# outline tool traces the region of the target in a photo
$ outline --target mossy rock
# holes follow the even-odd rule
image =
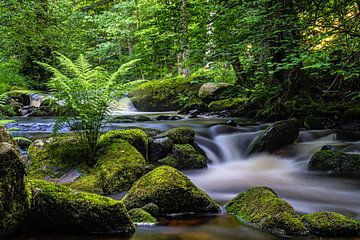
[[[272,189],[265,187],[256,187],[250,189],[245,192],[241,193],[224,206],[228,213],[234,214],[236,216],[242,221],[252,224],[257,227],[271,232],[278,235],[283,235],[290,236],[307,234],[307,231],[298,214],[294,210],[291,205],[284,200],[278,197],[276,193]]]
[[[196,151],[194,147],[192,145],[188,144],[175,144],[173,147],[172,152],[165,158],[158,161],[159,164],[166,165],[179,169],[188,169],[203,168],[207,167],[207,160],[205,156]]]
[[[206,104],[200,100],[195,100],[195,101],[188,103],[178,112],[181,114],[188,114],[190,111],[197,110],[201,113],[204,112],[208,112],[209,109],[207,104]]]
[[[360,175],[360,154],[349,154],[331,150],[322,150],[315,153],[312,157],[308,165],[309,170],[323,171],[334,174],[341,174]]]
[[[249,100],[246,98],[228,98],[230,99],[226,99],[214,101],[209,104],[209,106],[208,106],[210,111],[215,111],[230,110],[235,109],[242,105],[243,104],[244,104]]]
[[[28,194],[25,185],[25,163],[20,155],[19,150],[4,127],[0,125],[0,203],[0,238],[11,234],[15,232],[24,219],[29,206]]]
[[[310,116],[306,116],[304,119],[304,124],[305,128],[310,130],[317,129],[324,129],[324,127],[322,123],[322,121],[319,117],[315,117],[311,115]]]
[[[168,137],[161,137],[163,138],[151,139],[149,142],[149,162],[152,163],[157,163],[158,161],[159,160],[166,157],[172,150],[174,145],[173,141]]]
[[[317,235],[334,237],[337,236],[356,236],[360,235],[360,221],[352,219],[338,213],[330,212],[317,212],[303,215],[301,218],[305,225],[310,231],[310,233]]]
[[[145,132],[139,129],[129,129],[127,130],[112,130],[102,135],[101,136],[99,140],[99,146],[107,145],[117,141],[118,140],[124,140],[128,142],[133,146],[143,155],[145,159],[147,159],[148,149],[148,138]]]
[[[28,186],[31,191],[31,205],[30,210],[24,225],[25,230],[46,232],[50,231],[63,233],[67,232],[72,233],[100,233],[123,234],[129,234],[133,233],[135,229],[133,224],[123,203],[112,199],[94,194],[78,192],[64,186],[41,180],[30,180]]]
[[[137,224],[153,224],[157,222],[156,219],[151,214],[140,208],[134,208],[129,211],[129,214],[132,221]]]
[[[141,154],[131,145],[126,141],[120,140],[117,142],[115,142],[102,149],[98,154],[97,163],[95,167],[95,171],[98,175],[99,186],[100,186],[104,193],[108,193],[121,192],[129,189],[132,184],[139,178],[142,176],[145,170],[145,160]]]
[[[294,143],[298,137],[299,133],[298,121],[295,119],[291,119],[289,120],[279,121],[272,124],[265,129],[250,145],[247,150],[248,155],[249,154],[266,151],[273,152],[279,148],[286,145]]]
[[[129,92],[131,100],[137,109],[141,111],[172,111],[179,110],[191,101],[195,101],[198,97],[197,95],[201,85],[197,80],[198,79],[188,78],[177,78],[161,80],[156,80],[147,82],[137,87]]]
[[[29,147],[28,152],[30,162],[29,173],[29,177],[42,179],[46,177],[57,178],[61,177],[63,175],[80,164],[87,162],[89,157],[88,148],[84,145],[79,142],[75,137],[70,135],[66,135],[35,140]]]
[[[179,171],[169,166],[161,166],[148,173],[136,181],[123,199],[124,203],[128,209],[140,208],[150,203],[156,204],[158,206],[160,215],[164,215],[176,213],[181,213],[185,214],[194,213],[216,213],[220,211],[220,207],[203,191],[199,189],[183,174]]]
[[[209,103],[212,101],[221,99],[226,98],[226,92],[230,90],[232,87],[233,86],[227,83],[204,83],[200,88],[198,94],[198,95],[205,103]]]
[[[173,143],[178,144],[189,144],[194,145],[195,139],[195,132],[193,129],[186,127],[180,127],[172,129],[158,135],[157,138],[162,137],[167,137],[173,141]]]

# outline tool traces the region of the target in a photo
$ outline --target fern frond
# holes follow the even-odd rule
[[[134,67],[133,65],[141,60],[142,59],[135,59],[123,64],[122,64],[118,70],[110,76],[109,81],[110,82],[114,82],[121,76],[127,73],[130,69]]]

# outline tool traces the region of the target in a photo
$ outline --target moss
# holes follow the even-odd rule
[[[153,216],[155,217],[159,216],[159,208],[156,204],[152,203],[149,203],[145,205],[140,209],[142,209],[149,213]]]
[[[178,112],[181,114],[187,114],[191,111],[194,110],[198,110],[200,112],[207,112],[209,110],[208,105],[203,102],[200,100],[195,100],[193,101],[188,103]]]
[[[197,99],[199,99],[197,95],[201,85],[196,79],[189,77],[191,78],[176,78],[161,80],[150,81],[143,84],[130,91],[129,95],[133,103],[139,111],[172,111],[180,109],[188,103]]]
[[[229,110],[234,109],[247,102],[249,100],[246,98],[232,98],[228,99],[225,99],[211,102],[209,105],[209,110],[212,111],[216,111]]]
[[[99,184],[104,193],[108,193],[119,192],[124,191],[130,188],[131,184],[135,182],[144,172],[145,168],[145,161],[142,155],[132,146],[127,142],[122,140],[119,141],[111,144],[103,149],[99,152],[99,156],[97,160],[97,166],[95,166],[95,172],[97,172],[99,176]]]
[[[193,129],[186,127],[179,127],[177,128],[171,129],[157,136],[160,137],[167,137],[173,141],[173,143],[178,144],[189,144],[194,145],[195,137],[195,132]]]
[[[19,153],[19,150],[4,127],[0,125],[0,137],[1,141],[0,146],[0,238],[8,235],[14,233],[22,222],[27,212],[29,206],[28,195],[25,186],[25,164]]]
[[[158,161],[159,160],[166,157],[172,150],[174,144],[172,140],[171,139],[167,137],[162,137],[164,138],[159,138],[152,140],[150,140],[149,145],[149,162],[152,163],[157,163]]]
[[[138,129],[131,129],[127,130],[112,130],[102,135],[99,140],[99,146],[107,145],[112,143],[120,139],[120,140],[124,140],[128,142],[133,146],[143,155],[145,159],[147,159],[148,147],[148,138],[146,134],[142,130]]]
[[[299,130],[298,123],[296,119],[291,119],[289,120],[279,121],[272,124],[265,129],[250,145],[247,150],[248,154],[265,151],[272,152],[285,145],[292,144],[297,138],[299,134]]]
[[[84,233],[99,233],[128,234],[134,232],[134,227],[130,219],[126,209],[123,203],[112,199],[93,194],[74,191],[64,186],[40,180],[31,180],[28,187],[31,189],[31,208],[24,225],[25,229],[41,231],[69,232]]]
[[[322,150],[315,153],[312,157],[310,161],[308,166],[309,170],[325,171],[330,173],[339,174],[349,174],[360,175],[360,154],[348,154],[336,151],[328,150]]]
[[[355,236],[360,234],[360,221],[352,219],[337,213],[331,212],[314,212],[316,213],[306,214],[301,217],[301,219],[312,234],[326,236]]]
[[[226,83],[204,83],[200,88],[198,94],[201,99],[205,102],[208,103],[212,101],[217,100],[223,99],[228,97],[228,92],[229,94],[230,90],[232,87],[230,84]]]
[[[219,206],[204,192],[196,187],[186,176],[179,171],[169,166],[161,166],[148,173],[135,182],[123,200],[128,209],[136,208],[140,208],[150,203],[156,204],[158,206],[160,215],[164,215],[172,213],[198,213],[219,212],[220,210]]]
[[[245,222],[253,224],[258,227],[280,235],[301,235],[306,233],[306,230],[298,215],[294,210],[290,204],[278,197],[274,191],[266,187],[254,187],[240,194],[228,203],[227,203],[225,207],[228,212],[235,215]]]
[[[158,163],[170,166],[179,169],[187,169],[202,168],[207,167],[207,161],[205,156],[196,151],[194,147],[192,145],[188,144],[175,144],[173,147],[172,152],[165,158],[158,161]]]
[[[152,224],[156,223],[156,218],[154,218],[151,214],[140,208],[133,208],[135,209],[131,209],[129,212],[130,217],[133,222],[139,224]]]

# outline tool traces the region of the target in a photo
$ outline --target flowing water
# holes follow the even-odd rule
[[[298,213],[307,213],[317,211],[335,211],[360,220],[360,179],[355,179],[325,176],[319,173],[307,171],[307,164],[312,154],[325,145],[331,145],[346,152],[360,153],[360,133],[353,131],[321,130],[317,131],[301,131],[297,143],[279,150],[276,154],[261,154],[248,157],[243,154],[250,143],[267,125],[258,123],[244,119],[234,119],[238,124],[237,128],[225,125],[226,119],[205,118],[187,119],[175,121],[153,121],[138,123],[114,124],[108,125],[107,129],[135,127],[155,128],[161,130],[165,130],[180,126],[189,126],[197,131],[196,141],[205,151],[211,162],[206,169],[186,171],[184,172],[195,184],[206,192],[221,205],[233,198],[239,193],[251,187],[258,186],[267,186],[273,188],[279,196],[290,202]],[[211,240],[240,239],[278,239],[274,236],[252,228],[241,223],[233,217],[222,213],[217,215],[163,219],[156,226],[139,226],[136,232],[130,239],[140,240],[157,239]],[[12,134],[33,137],[37,135],[50,133],[55,119],[24,118],[11,125],[20,129]],[[49,234],[21,235],[13,239],[69,240],[129,239],[125,237],[50,235]],[[148,114],[152,120],[159,114]]]

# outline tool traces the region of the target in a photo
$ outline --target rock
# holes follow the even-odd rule
[[[208,106],[210,111],[216,111],[216,112],[224,110],[232,110],[239,107],[243,104],[244,104],[249,100],[246,98],[228,98],[230,99],[226,99],[214,101],[210,102],[209,106]]]
[[[156,223],[156,218],[154,218],[151,214],[140,208],[134,208],[129,211],[129,213],[130,217],[133,222],[137,224],[152,224]]]
[[[324,171],[335,174],[349,174],[360,175],[360,154],[348,154],[336,151],[328,150],[322,150],[315,153],[312,157],[308,165],[309,170]]]
[[[202,85],[199,90],[198,95],[205,103],[209,103],[212,101],[216,100],[221,99],[222,95],[231,88],[231,85],[227,83],[206,83]]]
[[[144,210],[149,213],[153,216],[155,217],[159,216],[159,208],[156,204],[152,203],[149,203],[145,205],[141,208]]]
[[[227,125],[235,127],[237,126],[236,122],[232,119],[228,119],[226,122],[226,126]]]
[[[164,138],[159,138],[149,141],[149,160],[151,163],[155,163],[159,160],[166,157],[171,151],[173,147],[174,144],[172,140],[168,137],[162,137]]]
[[[311,114],[310,116],[306,116],[304,119],[304,124],[305,128],[310,130],[317,129],[324,129],[323,123],[322,122],[322,118],[312,116]]]
[[[143,155],[145,159],[148,159],[148,138],[145,132],[139,129],[130,129],[126,130],[112,130],[100,136],[99,143],[100,146],[110,144],[119,140],[124,140],[131,144],[133,146]]]
[[[266,151],[272,152],[281,147],[290,144],[294,143],[297,138],[299,134],[299,128],[297,124],[297,119],[291,119],[289,120],[279,121],[272,124],[265,129],[250,145],[247,150],[248,155],[249,154]]]
[[[325,145],[320,149],[323,150],[336,150],[336,147],[329,145]]]
[[[317,212],[303,215],[301,218],[305,225],[310,231],[310,233],[317,235],[333,237],[338,236],[345,237],[354,236],[358,236],[360,233],[360,221],[349,218],[338,213],[330,212]]]
[[[186,176],[179,171],[169,166],[161,166],[143,176],[137,181],[136,181],[123,199],[124,203],[128,209],[140,208],[150,203],[156,204],[159,209],[159,215],[163,216],[164,215],[178,213],[216,213],[220,211],[220,207],[204,192],[196,187]]]
[[[175,144],[189,144],[194,145],[195,139],[195,131],[190,128],[186,127],[179,127],[177,128],[171,129],[165,132],[158,135],[157,138],[162,137],[167,137],[172,140]]]
[[[121,201],[117,201],[109,198],[93,194],[74,191],[64,186],[40,180],[31,180],[28,186],[31,192],[31,205],[29,213],[25,222],[25,229],[39,231],[43,232],[47,231],[65,233],[99,233],[122,234],[129,234],[133,233],[135,229],[124,205]]]
[[[179,112],[181,114],[186,114],[190,113],[196,110],[198,113],[203,112],[207,112],[209,110],[207,104],[199,100],[198,101],[192,102],[189,103],[184,106]]]
[[[14,233],[22,223],[28,210],[29,204],[28,196],[25,185],[25,164],[20,155],[19,150],[4,127],[0,125],[0,238]]]
[[[169,116],[161,115],[155,118],[155,119],[159,121],[167,121],[169,120],[174,121],[184,119],[180,116]]]
[[[137,109],[141,111],[175,111],[180,109],[190,102],[195,101],[199,98],[197,95],[200,88],[201,84],[193,80],[197,80],[190,77],[191,78],[177,78],[162,80],[150,81],[142,84],[129,92],[131,100]]]
[[[225,207],[228,213],[234,214],[236,216],[242,221],[253,224],[257,227],[271,232],[278,235],[292,236],[308,234],[298,214],[294,210],[291,205],[284,200],[278,197],[276,193],[272,189],[265,187],[256,187],[250,189],[245,192],[241,193],[228,203],[227,203]]]
[[[188,144],[175,144],[173,147],[172,152],[165,158],[158,161],[158,163],[176,168],[181,170],[182,169],[189,169],[202,168],[207,167],[207,161],[205,156],[196,151],[194,147],[192,145]]]

